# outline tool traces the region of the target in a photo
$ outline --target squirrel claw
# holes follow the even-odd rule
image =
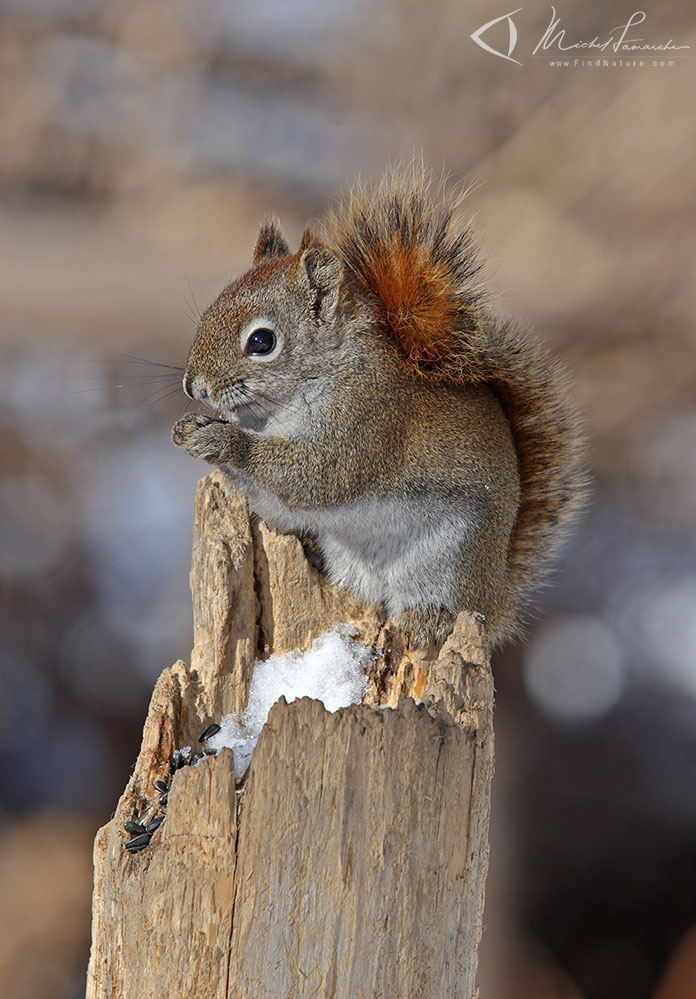
[[[171,432],[171,439],[173,444],[178,447],[187,448],[190,441],[197,430],[207,426],[212,422],[214,422],[213,418],[198,414],[190,413],[177,421]]]
[[[174,445],[185,449],[191,456],[200,458],[213,464],[224,464],[226,447],[230,433],[230,424],[215,418],[199,414],[190,413],[178,420],[171,431],[171,439]]]

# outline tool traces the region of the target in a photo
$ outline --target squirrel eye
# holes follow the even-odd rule
[[[247,355],[265,355],[271,353],[274,349],[276,345],[276,336],[274,332],[267,328],[260,328],[255,330],[248,338],[245,345],[244,352]]]

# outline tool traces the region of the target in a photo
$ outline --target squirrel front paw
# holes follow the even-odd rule
[[[397,617],[397,623],[403,635],[407,646],[411,648],[425,648],[442,645],[453,629],[456,618],[454,614],[445,608],[410,608]]]
[[[171,431],[171,439],[175,446],[185,449],[191,456],[201,458],[209,463],[221,465],[232,463],[235,452],[235,441],[239,432],[238,427],[225,421],[199,414],[190,413],[178,420]]]

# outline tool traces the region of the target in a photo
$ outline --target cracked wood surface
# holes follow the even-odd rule
[[[112,820],[97,835],[94,850],[93,940],[86,999],[169,996],[190,999],[377,999],[471,999],[475,994],[477,950],[482,928],[490,790],[493,768],[493,689],[482,621],[464,612],[438,655],[409,652],[392,622],[331,586],[306,560],[299,541],[250,520],[244,501],[218,471],[201,482],[196,499],[191,580],[194,612],[194,643],[190,668],[180,661],[162,673],[153,693],[137,764]],[[312,638],[338,622],[354,625],[359,639],[378,650],[364,702],[331,714],[311,699],[275,704],[259,740],[246,781],[238,785],[230,750],[178,771],[170,789],[167,816],[144,852],[127,854],[123,824],[154,799],[153,781],[168,776],[172,749],[191,744],[210,722],[245,706],[254,659],[311,645]]]

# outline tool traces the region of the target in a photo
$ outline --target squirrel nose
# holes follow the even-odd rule
[[[189,372],[185,372],[182,383],[185,394],[190,398],[205,403],[209,403],[209,390],[203,378],[200,375],[192,376]]]

